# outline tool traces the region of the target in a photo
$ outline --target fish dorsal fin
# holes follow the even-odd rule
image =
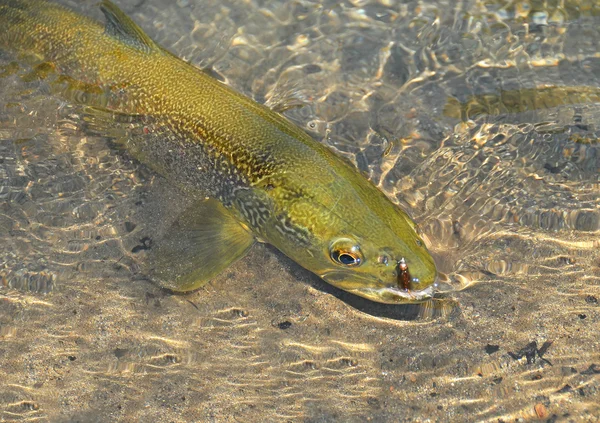
[[[178,292],[184,292],[198,289],[230,265],[245,255],[254,242],[254,236],[238,222],[236,218],[214,198],[195,202],[182,213],[162,238],[154,240],[146,260],[147,264],[144,272],[154,281],[166,288]]]
[[[160,50],[160,48],[137,24],[114,4],[109,0],[101,0],[100,7],[106,18],[105,32],[109,35],[116,38],[132,47],[145,52],[149,52],[155,50]]]

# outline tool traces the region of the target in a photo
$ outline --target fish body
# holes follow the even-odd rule
[[[337,287],[378,302],[393,303],[416,302],[432,297],[436,276],[435,264],[423,243],[412,220],[349,163],[340,158],[281,115],[237,92],[157,45],[129,18],[109,1],[101,1],[100,6],[106,18],[105,25],[60,6],[43,0],[0,0],[0,48],[37,58],[36,68],[55,76],[60,95],[85,107],[91,119],[109,116],[136,128],[140,133],[123,141],[123,145],[135,157],[198,198],[152,251],[150,273],[166,287],[176,291],[196,289],[246,253],[256,239],[272,244],[296,262]]]

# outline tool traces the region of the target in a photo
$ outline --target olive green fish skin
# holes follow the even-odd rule
[[[50,2],[39,0],[0,0],[0,47],[19,53],[33,55],[51,67],[65,81],[65,92],[70,90],[79,95],[68,99],[140,121],[147,136],[134,137],[126,145],[133,155],[179,185],[192,192],[217,198],[258,238],[272,244],[298,263],[335,286],[378,302],[393,303],[417,302],[431,297],[436,277],[435,264],[422,242],[411,219],[354,168],[280,115],[240,94],[156,45],[136,45],[123,39],[98,22]],[[345,265],[331,259],[331,250],[338,248],[339,240],[361,259],[360,265]],[[412,279],[409,291],[398,288],[397,263],[405,257]]]

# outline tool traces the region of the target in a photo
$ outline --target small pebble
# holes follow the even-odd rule
[[[292,323],[288,321],[285,321],[278,324],[279,329],[284,330],[285,330],[291,327],[292,325]]]
[[[538,418],[543,419],[548,417],[548,412],[546,408],[542,403],[539,403],[534,406],[534,409]]]
[[[499,345],[497,345],[487,344],[485,348],[485,352],[490,355],[498,351],[499,349]]]

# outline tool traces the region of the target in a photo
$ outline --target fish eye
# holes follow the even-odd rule
[[[359,257],[353,253],[341,251],[333,251],[331,255],[332,259],[336,262],[343,265],[352,266],[360,264],[361,261]]]
[[[335,263],[347,266],[357,266],[361,264],[363,259],[362,254],[358,245],[350,239],[342,238],[333,242],[330,247],[330,257]]]

